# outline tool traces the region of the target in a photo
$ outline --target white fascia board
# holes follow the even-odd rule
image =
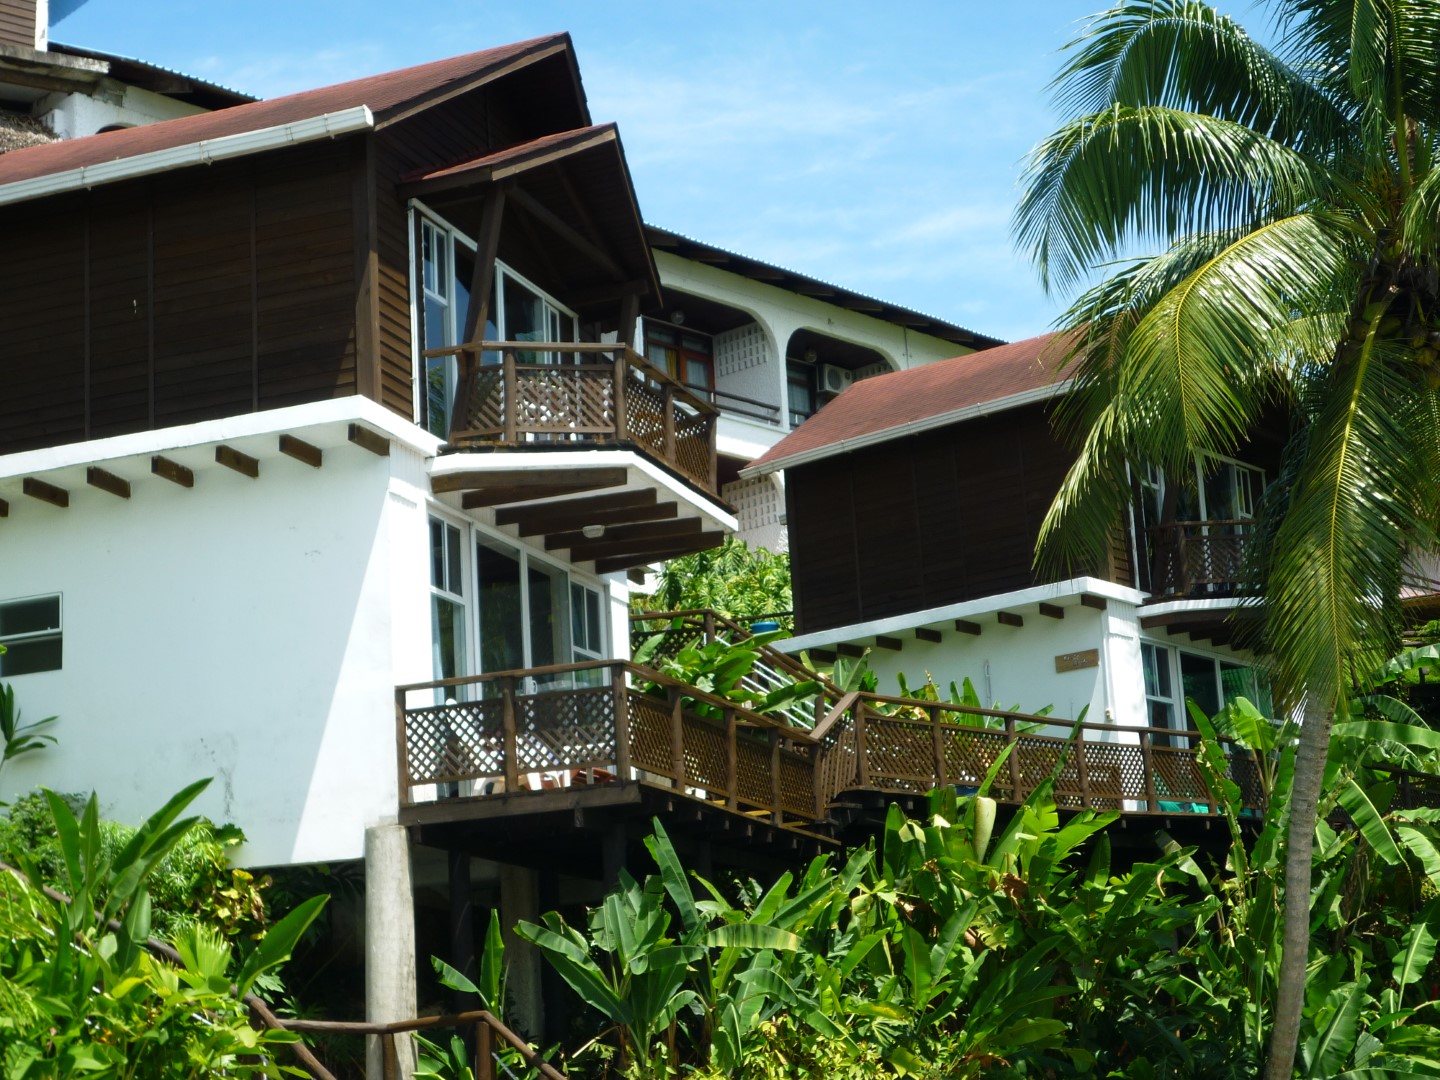
[[[281,125],[204,140],[0,185],[0,206],[58,193],[84,189],[121,180],[164,172],[183,167],[215,162],[374,128],[374,117],[368,106],[363,105]]]
[[[983,417],[1062,396],[1072,388],[1073,380],[1067,379],[1055,384],[1026,391],[991,401],[972,405],[830,444],[775,460],[761,467],[747,466],[738,473],[743,479],[793,467],[941,427]]]
[[[359,422],[424,455],[434,456],[442,442],[423,429],[368,398],[356,395],[212,420],[0,456],[0,479],[39,475],[49,471],[149,455],[172,453],[211,444],[234,443],[251,438],[283,434],[306,435],[328,427],[334,430],[329,440],[315,440],[320,446],[345,442],[348,423]]]
[[[1053,603],[1087,594],[1135,606],[1142,602],[1145,595],[1138,590],[1100,579],[1081,577],[958,603],[816,632],[774,642],[775,648],[791,654],[808,649],[855,641],[930,626],[938,627],[959,619],[967,619],[1039,603]]]
[[[1139,612],[1140,618],[1145,619],[1173,614],[1201,614],[1209,612],[1223,612],[1246,608],[1259,608],[1263,602],[1258,598],[1231,598],[1207,598],[1174,600],[1156,604],[1146,604]]]
[[[714,502],[696,492],[639,453],[627,450],[587,450],[535,452],[519,449],[514,451],[497,450],[479,454],[455,453],[436,458],[430,465],[431,478],[458,473],[472,473],[488,471],[554,473],[578,472],[605,467],[624,467],[629,475],[627,485],[660,488],[666,498],[675,500],[716,527],[732,533],[738,530],[738,520]]]

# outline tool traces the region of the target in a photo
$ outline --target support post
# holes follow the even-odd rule
[[[678,687],[671,686],[667,689],[670,705],[670,728],[672,787],[683,790],[686,785],[686,768],[684,748],[684,731],[681,695]]]
[[[854,705],[854,726],[859,784],[862,789],[869,788],[871,784],[867,747],[867,739],[864,702],[857,700]]]
[[[617,821],[608,826],[602,838],[602,885],[607,894],[619,885],[620,872],[625,868],[626,860],[627,837],[624,821]]]
[[[631,779],[630,733],[628,711],[628,691],[626,683],[626,670],[623,664],[616,663],[612,668],[612,685],[614,720],[616,767],[617,778],[623,782]]]
[[[518,746],[515,694],[516,680],[512,675],[501,680],[502,698],[502,764],[507,792],[519,791]]]
[[[460,339],[461,345],[470,345],[485,328],[488,318],[506,193],[504,184],[495,184],[490,190],[483,208],[467,309]],[[450,433],[462,429],[468,424],[468,416],[478,373],[480,358],[477,350],[466,349],[457,355],[459,366],[456,397],[449,423]],[[511,414],[511,401],[507,396],[506,405],[507,416]]]
[[[518,442],[517,425],[517,414],[519,409],[516,364],[514,351],[506,351],[503,358],[502,368],[504,408],[503,415],[503,440],[508,445],[514,445]]]
[[[726,739],[725,743],[726,761],[726,805],[733,810],[738,809],[738,775],[737,746],[738,730],[735,709],[725,709]]]
[[[1085,741],[1085,730],[1083,725],[1079,725],[1077,737],[1074,747],[1077,757],[1077,766],[1082,804],[1082,808],[1091,808],[1091,797],[1089,771]]]
[[[475,1035],[476,1056],[475,1065],[475,1080],[494,1080],[493,1031],[488,1023],[481,1021],[476,1024]]]
[[[474,921],[471,881],[471,861],[468,852],[451,850],[447,851],[450,949],[449,963],[456,969],[474,982],[477,969],[475,950]],[[481,1007],[475,995],[451,989],[452,1012],[460,1013]]]
[[[938,709],[932,705],[927,708],[932,734],[932,749],[935,781],[938,787],[949,787],[949,782],[946,769],[944,738],[944,733],[940,725]]]
[[[1146,795],[1149,810],[1153,812],[1158,810],[1158,795],[1155,783],[1154,763],[1152,739],[1150,731],[1142,730],[1139,735],[1142,758],[1142,767],[1144,775]]]
[[[409,845],[406,830],[398,824],[383,824],[367,828],[365,836],[365,987],[367,1023],[383,1024],[416,1016],[415,936],[413,898]],[[414,1073],[413,1045],[408,1039],[395,1052],[392,1072],[388,1059],[390,1055],[380,1037],[367,1038],[367,1076],[372,1080],[407,1080]]]
[[[1023,775],[1018,755],[1019,749],[1015,720],[1013,715],[1007,715],[1005,719],[1006,742],[1010,749],[1008,761],[1012,790],[1011,794],[1012,800],[1016,803],[1023,801],[1022,783]]]
[[[676,445],[674,386],[668,380],[663,384],[662,395],[662,410],[663,454],[665,462],[673,466],[677,461]]]
[[[406,693],[398,688],[395,694],[397,785],[399,804],[402,808],[411,805],[412,795],[409,779],[408,754],[406,735]]]
[[[499,867],[501,926],[508,966],[508,992],[515,1011],[516,1026],[521,1034],[533,1042],[542,1042],[544,1035],[544,1014],[542,990],[542,958],[538,949],[515,933],[514,928],[520,920],[539,923],[540,913],[538,872],[529,868],[501,863]]]
[[[626,386],[628,379],[628,362],[626,350],[622,349],[615,356],[613,367],[613,404],[616,441],[623,441],[627,438],[628,430],[626,407]]]
[[[770,794],[772,822],[778,825],[783,823],[783,813],[781,805],[780,772],[780,743],[779,732],[772,727],[769,731],[770,755]]]

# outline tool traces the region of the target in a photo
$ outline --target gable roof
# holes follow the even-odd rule
[[[218,139],[250,133],[364,107],[374,114],[376,128],[404,117],[412,109],[477,86],[507,72],[557,53],[570,53],[573,65],[573,48],[568,33],[560,33],[262,101],[236,105],[220,110],[10,152],[0,157],[0,186]]]
[[[856,382],[742,471],[742,476],[767,473],[937,427],[1062,395],[1070,384],[1060,367],[1065,355],[1065,338],[1055,332],[901,371],[881,375]]]

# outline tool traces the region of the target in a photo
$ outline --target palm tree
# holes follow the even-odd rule
[[[1265,409],[1284,401],[1296,419],[1278,495],[1271,503],[1262,595],[1278,700],[1303,714],[1288,839],[1283,953],[1266,1076],[1292,1077],[1307,959],[1312,844],[1331,725],[1357,677],[1394,648],[1399,617],[1398,586],[1406,550],[1435,546],[1440,516],[1440,283],[1440,4],[1435,0],[1274,0],[1278,45],[1267,49],[1213,7],[1184,0],[1133,0],[1099,14],[1070,46],[1054,88],[1072,120],[1035,148],[1016,216],[1017,235],[1051,290],[1071,290],[1108,259],[1108,277],[1076,300],[1061,322],[1077,331],[1071,358],[1078,387],[1065,417],[1080,450],[1041,530],[1041,558],[1090,565],[1127,504],[1129,470],[1144,462],[1176,476],[1199,454],[1233,451]]]

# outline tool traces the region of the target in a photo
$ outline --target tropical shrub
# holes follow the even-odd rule
[[[287,959],[294,942],[325,901],[315,897],[269,929],[263,940],[237,958],[234,945],[214,929],[195,920],[173,934],[174,965],[158,958],[150,938],[153,910],[151,890],[159,864],[196,826],[199,819],[179,817],[208,781],[186,787],[139,827],[118,850],[108,850],[94,795],[78,816],[63,798],[46,791],[61,858],[60,882],[69,899],[42,891],[42,880],[16,873],[0,873],[0,1066],[8,1080],[144,1077],[158,1079],[221,1075],[279,1077],[283,1070],[275,1056],[295,1035],[251,1028],[243,997],[264,977]]]
[[[730,536],[717,548],[679,557],[664,564],[658,574],[657,587],[653,594],[636,594],[631,600],[635,612],[710,609],[738,621],[790,612],[793,607],[789,553],[772,553],[763,548],[752,549],[741,539]]]

